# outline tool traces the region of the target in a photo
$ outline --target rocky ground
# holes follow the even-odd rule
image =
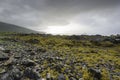
[[[116,79],[119,80],[120,78],[120,72],[115,73],[113,72],[114,68],[115,67],[110,64],[96,64],[95,63],[96,67],[89,67],[87,63],[84,61],[78,61],[73,55],[73,58],[69,58],[69,55],[66,55],[64,58],[55,51],[47,51],[44,49],[40,47],[38,47],[20,40],[9,39],[8,36],[1,36],[0,39],[0,80],[103,80],[102,77],[103,75],[101,71],[101,66],[107,67],[108,69],[107,71],[109,72],[108,76],[110,76],[105,80],[116,80],[111,76],[115,75],[119,78]],[[84,78],[89,76],[86,74],[85,76],[85,73],[89,73],[92,77],[89,78],[91,79],[86,79]]]

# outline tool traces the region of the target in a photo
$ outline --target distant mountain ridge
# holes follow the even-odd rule
[[[12,32],[25,33],[38,33],[38,32],[33,30],[22,27],[12,24],[1,22],[0,23],[0,32]]]

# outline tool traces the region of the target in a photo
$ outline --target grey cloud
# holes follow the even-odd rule
[[[94,11],[90,12],[87,14],[88,13],[82,14],[76,17],[75,21],[77,22],[75,23],[79,23],[87,26],[88,29],[92,31],[88,32],[90,33],[90,32],[95,34],[95,33],[107,35],[107,34],[111,35],[109,34],[118,34],[116,33],[120,34],[120,30],[119,32],[120,26],[119,20],[120,18],[120,9],[118,8],[114,8],[116,9],[108,9],[103,11],[103,10],[95,12]]]
[[[119,21],[120,18],[119,17],[120,0],[0,0],[0,20],[18,25],[24,26],[35,30],[39,28],[40,29],[46,29],[48,25],[49,26],[66,25],[70,24],[70,21],[73,21],[77,23],[78,24],[83,24],[91,26],[87,28],[89,28],[98,27],[97,29],[101,28],[101,26],[104,26],[105,28],[105,25],[110,26],[117,26],[115,29],[114,31],[119,28],[118,26],[120,25],[118,21]],[[105,23],[102,19],[100,23],[100,20],[102,18],[103,18],[107,20]],[[76,17],[80,18],[74,20],[75,16]],[[113,22],[114,24],[111,23]]]

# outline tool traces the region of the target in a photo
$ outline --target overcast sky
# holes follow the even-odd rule
[[[120,34],[120,0],[0,0],[0,21],[14,24],[35,30],[44,32],[48,33],[57,34],[65,34],[69,35],[74,34],[80,35],[81,34],[100,34],[105,35],[116,34]]]

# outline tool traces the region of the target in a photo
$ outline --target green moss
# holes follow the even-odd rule
[[[72,59],[73,60],[74,58],[74,61],[79,63],[82,62],[86,63],[89,66],[87,67],[91,67],[95,68],[97,64],[98,65],[104,65],[109,63],[109,64],[114,66],[115,68],[114,73],[120,72],[120,54],[119,55],[120,49],[120,44],[115,44],[109,41],[90,41],[89,39],[93,38],[93,36],[82,36],[86,39],[84,40],[68,39],[68,36],[55,36],[49,35],[45,36],[39,35],[27,35],[23,36],[17,35],[16,36],[12,36],[13,39],[19,39],[19,40],[24,42],[28,41],[32,39],[35,39],[39,41],[37,44],[31,44],[34,46],[41,47],[47,51],[52,52],[52,51],[57,53],[57,56],[59,56],[63,58],[66,58],[67,56],[67,60],[65,61],[65,65],[66,64],[64,68],[62,68],[62,72],[63,72],[68,68],[72,69],[70,68],[73,67],[69,65]],[[82,72],[84,80],[93,80],[89,73],[87,69],[83,70],[81,70],[82,66],[80,65],[73,65],[75,68],[74,72]],[[45,77],[47,72],[50,72],[53,76],[55,79],[58,75],[60,73],[56,70],[52,69],[51,70],[48,66],[48,62],[50,61],[44,60],[43,65],[41,66],[48,67],[47,69],[43,72],[41,73],[42,77]],[[109,72],[107,71],[107,67],[101,66],[100,67],[102,70],[102,80],[109,80]],[[114,75],[113,78],[115,80],[119,80],[120,77]],[[67,80],[68,78],[68,74],[65,74],[66,78]],[[20,47],[18,43],[17,45]],[[56,65],[55,63],[52,64]],[[73,73],[74,75],[76,74],[74,73]]]

